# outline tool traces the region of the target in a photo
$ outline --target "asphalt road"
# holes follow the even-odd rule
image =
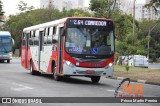
[[[149,68],[154,69],[160,69],[160,63],[153,63],[151,64],[150,62],[149,67]]]
[[[54,81],[51,76],[52,75],[46,75],[34,76],[29,73],[29,71],[21,67],[20,60],[19,58],[14,58],[11,62],[10,64],[6,63],[0,63],[0,97],[114,97],[114,93],[120,82],[120,80],[116,80],[103,77],[101,79],[99,83],[97,84],[92,84],[90,78],[80,77],[76,77],[64,78],[63,81]],[[91,103],[87,104],[85,103],[81,104],[69,103],[58,103],[56,104],[38,104],[38,106],[43,106],[49,105],[54,106],[52,105],[65,106],[76,106],[84,105],[87,106],[104,106],[108,105],[121,106],[129,106],[127,105],[136,106],[134,105],[143,106],[159,106],[159,104],[152,103],[152,104],[139,103],[135,104],[131,103],[130,104],[126,103],[125,104],[121,103],[116,104],[110,103],[112,104],[106,103]],[[160,97],[160,86],[155,85],[143,84],[144,86],[144,97]],[[0,104],[0,106],[13,106],[15,105],[13,104]],[[16,104],[15,106],[28,106],[28,104]],[[37,106],[37,104],[29,104],[29,106],[31,105],[35,105]],[[135,81],[130,83],[135,84]]]

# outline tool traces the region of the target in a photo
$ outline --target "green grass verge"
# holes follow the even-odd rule
[[[146,83],[160,84],[160,69],[151,69],[147,68],[135,67],[130,67],[128,73],[128,75],[126,69],[125,70],[125,66],[123,66],[115,65],[115,66],[113,77],[115,78],[119,77],[123,77],[127,78],[127,77],[131,79],[132,80],[145,80],[148,82]]]

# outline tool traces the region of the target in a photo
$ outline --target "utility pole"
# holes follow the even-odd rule
[[[149,29],[148,36],[150,36],[150,35],[153,30],[159,23],[159,20],[154,26]],[[150,40],[148,40],[148,57],[147,55],[149,61],[149,56],[150,52],[149,54],[150,45],[149,47],[150,43]]]
[[[133,0],[133,31],[132,44],[134,47],[134,41],[135,29],[135,1],[137,0]]]

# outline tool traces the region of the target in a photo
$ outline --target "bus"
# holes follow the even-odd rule
[[[148,68],[149,62],[148,63],[148,58],[146,56],[142,55],[132,55],[130,56],[131,58],[128,62],[129,67],[130,66],[139,67],[143,67]]]
[[[114,68],[113,65],[114,61],[115,45],[114,24],[111,20],[103,18],[83,17],[69,17],[61,19],[29,27],[23,29],[23,33],[21,51],[21,63],[23,67],[29,70],[31,74],[35,74],[42,73],[52,74],[55,80],[60,80],[64,77],[75,76],[82,76],[89,77],[93,83],[98,83],[101,76],[110,77],[112,76]]]
[[[126,65],[136,67],[143,67],[148,68],[149,64],[148,59],[146,56],[142,55],[130,55],[126,56],[120,56],[117,62],[117,64]]]
[[[10,61],[12,58],[12,48],[14,41],[11,36],[11,34],[7,31],[0,31],[0,62],[4,62],[6,59],[7,63],[10,63]]]

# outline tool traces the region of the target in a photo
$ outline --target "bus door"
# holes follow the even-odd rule
[[[63,43],[63,39],[64,35],[63,37],[64,29],[64,27],[58,27],[57,29],[59,30],[56,32],[59,32],[59,36],[60,35],[58,39],[58,73],[62,73],[62,69],[63,71],[62,67],[63,55],[63,47],[62,49]]]
[[[28,44],[29,46],[28,42],[29,38],[29,33],[25,33],[24,37],[25,35],[25,42],[24,40],[25,44],[25,50],[24,48],[25,52],[24,50],[24,55],[25,59],[24,57],[25,64],[25,68],[28,68]]]
[[[43,45],[44,41],[44,30],[40,30],[39,33],[39,42],[38,55],[38,70],[40,71],[44,70],[42,69],[43,65],[42,54],[44,51],[44,46],[43,48],[44,44]]]

